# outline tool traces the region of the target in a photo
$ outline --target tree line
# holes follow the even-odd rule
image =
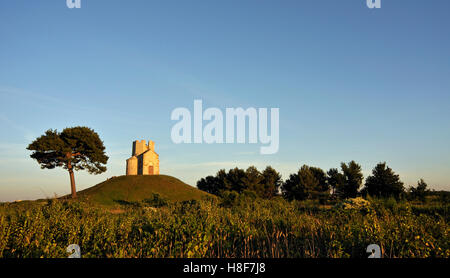
[[[424,200],[425,195],[429,194],[426,183],[422,178],[415,187],[411,187],[406,191],[399,177],[385,162],[377,164],[365,182],[364,187],[360,190],[364,179],[361,167],[358,163],[352,161],[348,163],[341,163],[340,170],[336,168],[330,169],[326,172],[320,168],[304,165],[295,173],[291,174],[287,180],[283,181],[280,173],[270,166],[266,167],[261,173],[256,167],[251,166],[245,170],[237,168],[231,169],[227,172],[223,169],[218,171],[215,176],[208,176],[199,180],[196,186],[202,190],[220,196],[224,192],[229,191],[241,193],[245,191],[251,191],[260,197],[269,199],[279,195],[289,200],[295,200],[318,199],[324,201],[331,197],[346,198],[353,198],[359,195],[369,195],[375,197],[394,197],[398,199],[405,197]],[[78,126],[78,127],[65,128],[61,133],[56,130],[47,130],[45,134],[35,139],[26,149],[33,151],[30,157],[36,160],[43,169],[53,169],[60,166],[69,172],[71,184],[72,198],[76,197],[74,170],[86,170],[92,174],[99,174],[105,172],[108,157],[105,153],[105,146],[97,133],[91,128]]]
[[[250,190],[260,197],[269,199],[281,194],[286,200],[316,200],[325,201],[331,198],[343,199],[369,195],[373,197],[384,198],[394,197],[398,200],[407,197],[411,199],[419,199],[424,200],[425,196],[429,191],[426,183],[422,178],[416,187],[405,189],[404,184],[396,173],[384,162],[377,164],[363,184],[364,178],[361,166],[353,160],[348,163],[341,163],[340,168],[331,168],[326,172],[318,167],[303,165],[296,173],[290,174],[288,178],[283,181],[280,173],[268,165],[261,173],[255,166],[251,166],[245,170],[236,167],[227,171],[223,169],[219,170],[215,176],[208,176],[197,181],[197,188],[215,195],[221,196],[225,192],[232,191],[240,193]]]

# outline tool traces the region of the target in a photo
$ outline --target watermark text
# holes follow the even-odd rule
[[[260,147],[260,154],[274,154],[278,152],[279,148],[279,108],[270,108],[270,133],[269,135],[268,114],[268,108],[257,108],[250,107],[244,110],[243,108],[225,108],[225,119],[222,111],[218,108],[209,108],[203,111],[203,105],[202,100],[194,100],[193,119],[190,110],[183,107],[174,109],[171,114],[171,120],[178,121],[173,127],[171,133],[171,138],[173,142],[177,144],[184,143],[194,143],[198,144],[205,143],[209,144],[226,142],[227,144],[238,143],[238,144],[247,143],[254,144],[259,143],[267,145]],[[203,125],[204,121],[209,121],[204,127]],[[225,135],[224,132],[224,120],[225,122]],[[248,132],[248,141],[246,136]],[[192,122],[193,124],[193,133],[192,130]]]
[[[77,8],[77,9],[81,8],[81,0],[66,0],[66,4],[69,9]]]

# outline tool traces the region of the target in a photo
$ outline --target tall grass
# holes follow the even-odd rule
[[[371,243],[379,244],[385,257],[450,257],[447,216],[435,212],[428,214],[415,211],[409,205],[387,204],[373,201],[370,210],[361,211],[338,208],[316,209],[294,202],[287,202],[281,199],[266,200],[246,198],[236,201],[231,207],[225,206],[216,199],[170,204],[157,208],[150,208],[145,205],[128,207],[119,213],[104,208],[88,206],[80,202],[51,200],[43,203],[15,204],[4,204],[0,206],[0,257],[8,258],[51,257],[67,257],[66,246],[77,243],[81,248],[82,257],[94,257],[159,258],[164,257],[256,258],[314,258],[367,257],[366,248]]]

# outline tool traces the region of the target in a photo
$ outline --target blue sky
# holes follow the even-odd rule
[[[366,177],[378,162],[385,161],[399,174],[406,185],[415,185],[419,178],[424,178],[432,188],[450,190],[450,71],[449,0],[382,0],[382,9],[367,9],[364,0],[313,0],[297,1],[239,0],[216,1],[82,0],[82,9],[68,9],[64,0],[0,0],[0,201],[42,198],[70,193],[68,173],[61,169],[41,170],[25,148],[35,138],[51,128],[61,130],[65,127],[80,125],[95,128],[105,143],[110,160],[106,174],[95,176],[80,172],[76,173],[77,189],[87,188],[109,177],[125,174],[125,159],[130,156],[132,141],[138,139],[154,140],[160,157],[161,173],[175,176],[192,185],[200,178],[224,168],[273,165],[286,178],[303,164],[318,166],[326,170],[353,159],[361,164]],[[173,144],[169,133],[175,122],[170,120],[171,111],[179,106],[192,109],[194,99],[203,99],[203,107],[255,107],[280,108],[280,151],[273,155],[259,155],[259,144]]]

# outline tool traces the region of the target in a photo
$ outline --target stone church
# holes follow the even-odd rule
[[[159,175],[159,155],[155,151],[155,143],[152,141],[148,141],[148,145],[144,139],[140,141],[134,141],[132,149],[132,155],[127,161],[126,171],[126,175]]]

